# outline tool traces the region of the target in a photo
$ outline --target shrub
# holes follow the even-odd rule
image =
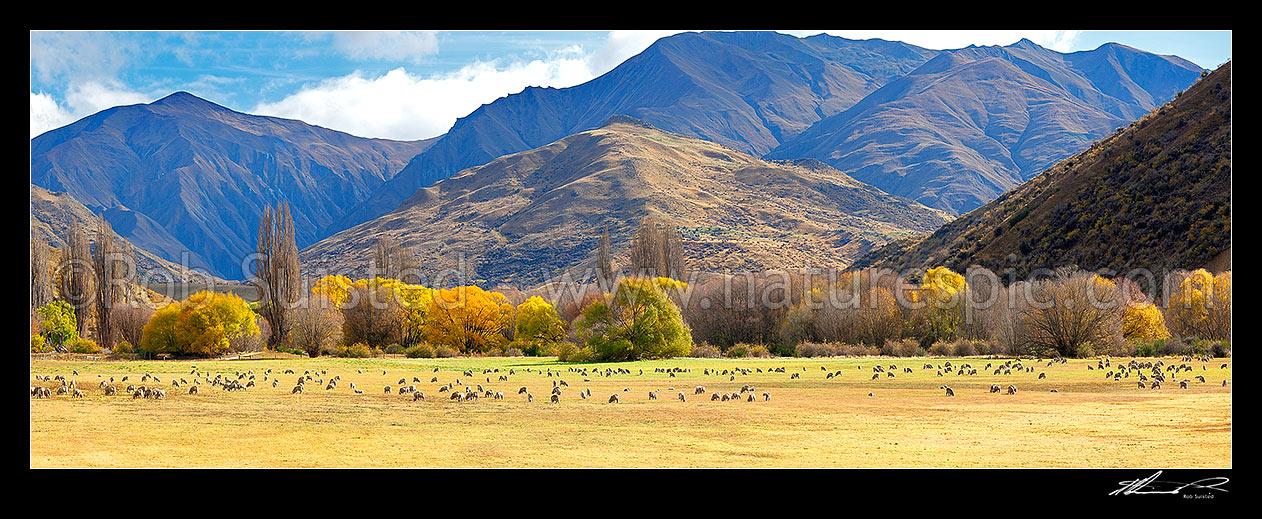
[[[433,358],[435,355],[434,349],[426,343],[420,343],[404,349],[403,354],[409,358]]]
[[[751,347],[748,351],[748,357],[764,358],[768,358],[772,356],[770,350],[765,346],[760,344]]]
[[[94,341],[81,337],[73,341],[69,345],[69,351],[73,353],[90,354],[100,353],[103,349]]]
[[[453,358],[458,356],[460,352],[453,348],[443,345],[439,345],[441,346],[436,347],[434,352],[436,358]]]
[[[890,340],[886,341],[881,351],[881,355],[901,357],[910,357],[923,356],[925,351],[920,345],[918,341],[911,339],[903,339],[898,341]]]
[[[121,354],[131,354],[135,352],[135,348],[129,341],[123,340],[118,343],[113,350],[114,353]]]
[[[384,348],[384,352],[387,354],[401,354],[404,350],[403,346],[397,343],[391,343]]]
[[[729,348],[726,352],[726,356],[730,358],[742,358],[747,356],[748,350],[748,346],[744,344],[736,344]]]
[[[344,357],[365,358],[372,356],[372,350],[368,345],[362,342],[357,342],[346,348]]]
[[[694,343],[688,356],[696,358],[717,358],[722,356],[722,352],[717,348],[707,343]]]
[[[592,360],[594,355],[592,348],[588,347],[580,348],[577,344],[567,341],[561,343],[558,347],[558,360],[566,362],[586,362]]]
[[[53,349],[46,342],[43,336],[39,334],[31,334],[31,352],[42,353],[49,352]]]
[[[955,355],[954,343],[943,341],[939,341],[931,345],[927,353],[933,356],[949,357]]]
[[[843,353],[840,348],[829,344],[819,343],[804,342],[796,346],[796,352],[799,357],[820,357],[839,356]]]
[[[981,341],[961,340],[953,343],[955,356],[962,357],[973,356],[978,354],[977,349],[975,345]]]
[[[503,355],[507,357],[521,357],[525,354],[519,349],[515,347],[509,347],[503,351]]]

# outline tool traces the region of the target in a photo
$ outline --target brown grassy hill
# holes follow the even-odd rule
[[[904,269],[946,265],[957,270],[976,264],[996,271],[1011,268],[1022,278],[1036,268],[1075,265],[1088,270],[1110,269],[1121,274],[1142,267],[1160,275],[1163,269],[1230,265],[1231,227],[1231,66],[1230,61],[1173,99],[1128,127],[1092,145],[1090,149],[1061,162],[1022,185],[927,236],[904,239],[874,250],[856,262],[855,267],[877,266]]]
[[[431,269],[452,266],[462,254],[479,283],[531,287],[557,275],[563,269],[580,270],[594,264],[596,243],[602,228],[609,228],[616,262],[641,219],[653,215],[681,226],[689,268],[712,272],[806,267],[841,268],[871,248],[898,237],[934,229],[950,218],[947,214],[873,188],[819,162],[771,162],[707,141],[661,131],[628,117],[615,117],[602,127],[573,135],[539,148],[502,157],[482,166],[471,168],[417,192],[393,212],[327,238],[301,252],[305,267],[312,272],[365,272],[378,236],[389,236],[417,251],[423,265]]]
[[[56,248],[64,247],[65,243],[66,233],[72,221],[78,221],[84,228],[89,230],[89,239],[94,240],[93,234],[97,224],[98,216],[69,194],[64,192],[55,192],[30,184],[30,224],[32,240],[41,240]],[[165,280],[204,282],[208,277],[216,283],[223,283],[223,280],[207,275],[203,269],[200,274],[197,270],[190,271],[143,248],[132,246],[136,253],[138,275],[143,279],[149,278],[160,281]],[[194,253],[188,266],[197,268],[199,259]],[[120,235],[123,240],[128,239]]]

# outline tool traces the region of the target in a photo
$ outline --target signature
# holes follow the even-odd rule
[[[1162,481],[1155,479],[1161,475],[1163,471],[1158,471],[1147,478],[1120,482],[1122,487],[1113,491],[1108,495],[1157,494],[1177,495],[1186,488],[1202,489],[1227,492],[1227,490],[1219,487],[1230,480],[1225,477],[1216,477],[1206,478],[1189,483],[1182,483],[1167,481]]]

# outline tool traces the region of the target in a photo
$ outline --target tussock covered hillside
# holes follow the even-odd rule
[[[419,190],[392,213],[339,233],[302,251],[303,266],[313,273],[365,272],[378,236],[387,236],[417,251],[423,265],[431,269],[453,267],[462,254],[479,284],[509,283],[524,288],[540,284],[566,270],[594,266],[597,239],[603,227],[610,231],[616,265],[640,220],[651,215],[681,226],[689,268],[710,272],[808,267],[842,268],[864,252],[891,239],[936,228],[950,218],[946,213],[879,191],[819,162],[770,162],[712,142],[661,131],[629,117],[618,116],[596,129],[578,133],[537,149],[505,156]]]

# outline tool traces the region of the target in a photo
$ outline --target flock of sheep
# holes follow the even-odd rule
[[[1088,370],[1107,370],[1106,378],[1118,381],[1136,375],[1138,388],[1159,389],[1169,376],[1185,390],[1193,379],[1205,384],[1204,375],[1178,380],[1179,374],[1194,371],[1191,362],[1200,360],[1204,372],[1213,359],[1208,357],[1184,357],[1180,364],[1166,364],[1163,360],[1149,361],[1134,360],[1113,367],[1110,359],[1100,359],[1096,365],[1087,364]],[[509,377],[517,375],[516,369],[487,368],[481,372],[487,385],[462,381],[475,378],[474,370],[465,370],[453,381],[437,386],[436,393],[450,393],[449,400],[471,403],[481,398],[505,400],[504,392],[488,387],[494,383],[509,383]],[[643,368],[636,374],[623,367],[571,367],[566,370],[525,368],[525,372],[551,379],[549,401],[556,405],[569,390],[569,384],[562,376],[581,377],[584,382],[590,382],[593,377],[643,376]],[[203,382],[227,392],[247,390],[256,387],[256,373],[252,370],[234,372],[229,375],[200,372],[194,367],[189,373],[191,381],[184,377],[172,378],[169,383],[173,389],[187,388],[187,394],[198,395]],[[292,368],[277,374],[269,369],[262,373],[262,381],[278,389],[282,377],[296,377],[290,393],[296,395],[305,393],[309,383],[328,391],[336,391],[342,379],[341,375],[329,376],[327,370],[307,370],[299,376]],[[35,381],[45,383],[29,388],[32,398],[50,398],[54,395],[68,395],[73,398],[84,398],[84,393],[76,381],[63,376],[34,375]],[[734,383],[737,377],[765,373],[786,373],[790,380],[799,380],[807,368],[790,373],[787,367],[732,368],[703,368],[702,375]],[[135,399],[165,400],[167,391],[155,385],[163,382],[158,376],[146,372],[140,378],[141,385],[127,385],[124,393]],[[1043,360],[1035,359],[1029,365],[1020,358],[1001,362],[988,362],[982,370],[995,375],[1032,374]],[[771,395],[766,391],[759,393],[753,385],[746,384],[732,392],[710,392],[709,401],[738,401],[770,401]],[[393,385],[384,385],[383,393],[410,396],[412,401],[426,401],[425,393],[417,386],[424,383],[419,376],[403,376]],[[938,377],[968,377],[977,375],[980,371],[969,362],[955,364],[948,360],[939,364],[923,363],[921,370],[934,370]],[[916,373],[913,368],[879,364],[872,367],[872,380],[896,377],[896,373]],[[101,379],[97,387],[107,396],[119,395],[114,376],[96,375]],[[1017,394],[1016,385],[990,384],[989,393]],[[654,371],[672,378],[693,371],[687,368],[659,368]],[[619,403],[631,389],[627,387],[607,398],[607,403]],[[821,367],[825,380],[841,377],[844,371]],[[534,402],[535,398],[525,385],[515,392],[528,402]],[[666,391],[676,392],[676,399],[685,403],[689,395],[683,390],[667,386]],[[657,401],[663,389],[655,388],[647,391],[648,401]],[[1056,358],[1046,361],[1045,369],[1068,362],[1065,358]],[[955,396],[955,390],[946,383],[939,386],[949,398]],[[590,388],[577,391],[578,397],[585,400],[593,397]],[[690,391],[693,397],[709,392],[699,384]],[[428,383],[439,384],[439,368],[435,367]],[[366,394],[351,381],[348,388],[355,394]],[[1039,380],[1047,379],[1047,371],[1037,374]],[[122,376],[119,385],[128,381],[129,376]],[[1219,369],[1227,369],[1225,362]],[[47,387],[52,382],[56,389]]]

